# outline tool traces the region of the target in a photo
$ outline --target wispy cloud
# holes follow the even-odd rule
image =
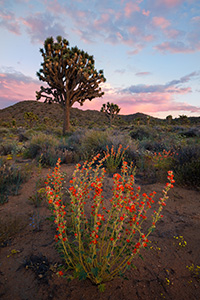
[[[155,4],[158,6],[164,7],[165,9],[167,8],[171,9],[180,5],[184,2],[186,1],[183,0],[155,0]]]
[[[14,13],[7,11],[3,9],[2,9],[0,13],[0,27],[6,28],[9,31],[17,35],[20,35],[21,33],[20,27],[20,23],[18,19],[16,17]]]
[[[198,51],[196,50],[200,50],[200,45],[199,41],[196,45],[193,45],[187,44],[181,41],[177,41],[175,42],[171,41],[169,42],[164,42],[155,46],[154,48],[159,51],[163,53],[168,53],[166,52],[175,53],[192,53]]]
[[[117,69],[116,71],[115,69],[115,73],[123,74],[127,71],[124,69]]]
[[[134,74],[137,76],[146,76],[151,75],[151,72],[138,72]]]
[[[48,13],[36,13],[25,18],[21,18],[22,21],[27,31],[27,32],[31,38],[31,42],[34,43],[43,43],[46,38],[50,36],[54,36],[55,37],[59,35],[66,36],[65,27],[62,25],[60,23],[57,19]]]
[[[199,73],[197,72],[193,72],[189,74],[185,76],[184,76],[177,80],[173,80],[165,84],[147,85],[144,84],[132,85],[131,86],[121,90],[120,93],[126,93],[135,94],[146,93],[144,94],[151,93],[166,93],[177,94],[175,93],[184,94],[192,91],[190,87],[181,87],[180,85],[187,82],[191,80],[192,77],[199,76]]]
[[[140,8],[138,4],[131,1],[127,2],[124,9],[125,15],[127,18],[131,17],[134,12],[139,12],[140,10]]]
[[[162,29],[165,29],[170,26],[171,23],[166,18],[162,17],[161,17],[155,16],[157,17],[153,17],[152,21],[153,25],[154,25]]]

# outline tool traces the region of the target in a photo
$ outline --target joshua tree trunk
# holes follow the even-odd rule
[[[63,130],[63,135],[64,135],[67,133],[65,132],[69,132],[70,128],[70,104],[69,106],[68,101],[66,101],[66,103],[64,107],[64,115]]]

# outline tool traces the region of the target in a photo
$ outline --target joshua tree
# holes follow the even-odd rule
[[[169,125],[170,124],[171,124],[173,116],[172,118],[172,115],[168,115],[166,118],[166,119]]]
[[[48,86],[41,86],[40,91],[35,93],[37,100],[44,98],[45,102],[52,103],[54,102],[62,105],[64,111],[63,124],[63,135],[69,130],[70,122],[70,109],[76,101],[82,106],[85,100],[91,100],[96,97],[100,97],[104,94],[101,90],[99,84],[106,81],[103,74],[103,70],[97,71],[94,66],[94,60],[92,56],[82,50],[82,51],[75,47],[70,48],[68,41],[60,36],[58,36],[55,42],[52,37],[46,39],[44,43],[44,49],[40,49],[44,61],[41,65],[42,67],[37,74],[40,80],[46,82]]]
[[[24,114],[24,118],[26,122],[27,120],[27,125],[31,127],[32,128],[35,123],[39,120],[38,116],[32,112],[25,112]]]
[[[110,124],[111,126],[112,124],[112,122],[117,115],[119,113],[120,109],[117,104],[115,104],[107,102],[107,104],[103,104],[101,109],[100,111],[105,113],[108,118],[109,118]]]
[[[150,124],[151,117],[149,116],[147,116],[147,125],[151,125]]]
[[[185,115],[179,115],[179,119],[181,124],[188,124],[190,122],[187,116]]]

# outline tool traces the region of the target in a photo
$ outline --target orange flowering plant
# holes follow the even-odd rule
[[[165,148],[162,152],[158,152],[158,153],[155,152],[153,156],[153,161],[154,167],[161,168],[161,169],[165,169],[170,168],[174,158],[175,152],[171,151],[172,150],[166,151]]]
[[[134,259],[140,253],[141,249],[148,246],[148,239],[150,234],[154,229],[158,220],[162,217],[162,211],[166,203],[168,191],[173,187],[174,180],[172,171],[168,172],[168,182],[163,190],[163,195],[157,202],[154,199],[156,193],[154,190],[151,194],[141,193],[141,187],[135,187],[133,166],[128,166],[127,162],[123,161],[120,173],[113,174],[113,183],[112,196],[108,199],[104,198],[104,191],[105,170],[103,166],[104,161],[108,158],[107,154],[101,161],[98,154],[91,162],[87,161],[81,165],[77,163],[71,182],[70,180],[68,206],[63,204],[62,185],[63,178],[60,169],[60,161],[59,159],[53,173],[49,177],[47,181],[46,191],[47,197],[53,213],[55,223],[57,227],[57,233],[54,238],[58,244],[59,249],[62,251],[66,267],[64,274],[70,269],[74,270],[73,275],[67,276],[72,279],[76,277],[83,279],[89,278],[93,283],[98,285],[102,288],[104,283],[124,274],[127,269],[131,267]],[[148,226],[145,225],[149,217],[150,221]],[[64,275],[61,270],[58,275]],[[155,209],[150,213],[154,205]]]
[[[107,156],[106,163],[106,170],[111,173],[116,172],[119,167],[121,163],[124,158],[125,151],[127,150],[129,146],[128,146],[122,150],[122,145],[120,144],[117,151],[114,150],[114,148],[113,144],[110,151],[108,146],[106,147],[107,151],[103,153]]]

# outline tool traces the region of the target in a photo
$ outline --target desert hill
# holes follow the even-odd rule
[[[58,124],[62,124],[63,112],[62,107],[57,104],[49,104],[32,100],[25,100],[27,101],[22,101],[15,104],[6,108],[0,110],[0,118],[1,122],[8,122],[15,118],[18,125],[21,124],[21,125],[25,122],[24,117],[24,112],[32,112],[37,115],[40,121],[43,121],[46,117],[53,122]],[[76,125],[84,126],[85,125],[92,125],[96,124],[100,125],[107,124],[108,120],[104,113],[96,110],[83,110],[76,108],[72,107],[70,113],[70,118],[71,124]],[[119,124],[127,124],[139,119],[145,121],[147,120],[147,115],[140,113],[128,115],[118,115],[115,122]],[[160,121],[162,120],[151,117],[151,119]]]
[[[31,112],[38,116],[40,122],[44,122],[45,120],[56,125],[62,125],[63,115],[63,111],[61,106],[55,103],[51,104],[40,102],[33,100],[24,100],[26,101],[21,101],[4,109],[0,109],[0,124],[7,122],[11,122],[14,118],[18,127],[25,123],[24,116],[25,112]],[[108,124],[108,120],[104,113],[96,110],[83,110],[76,108],[72,107],[70,111],[70,121],[72,125],[83,126],[91,126],[91,127],[96,125],[100,126]],[[130,125],[139,121],[140,121],[140,124],[147,124],[147,120],[150,119],[150,124],[161,124],[166,123],[166,119],[155,118],[151,116],[142,113],[136,112],[138,113],[127,115],[118,115],[113,123],[116,125]],[[188,117],[190,124],[195,124],[200,123],[200,117]],[[175,123],[179,123],[179,117],[173,120]]]

